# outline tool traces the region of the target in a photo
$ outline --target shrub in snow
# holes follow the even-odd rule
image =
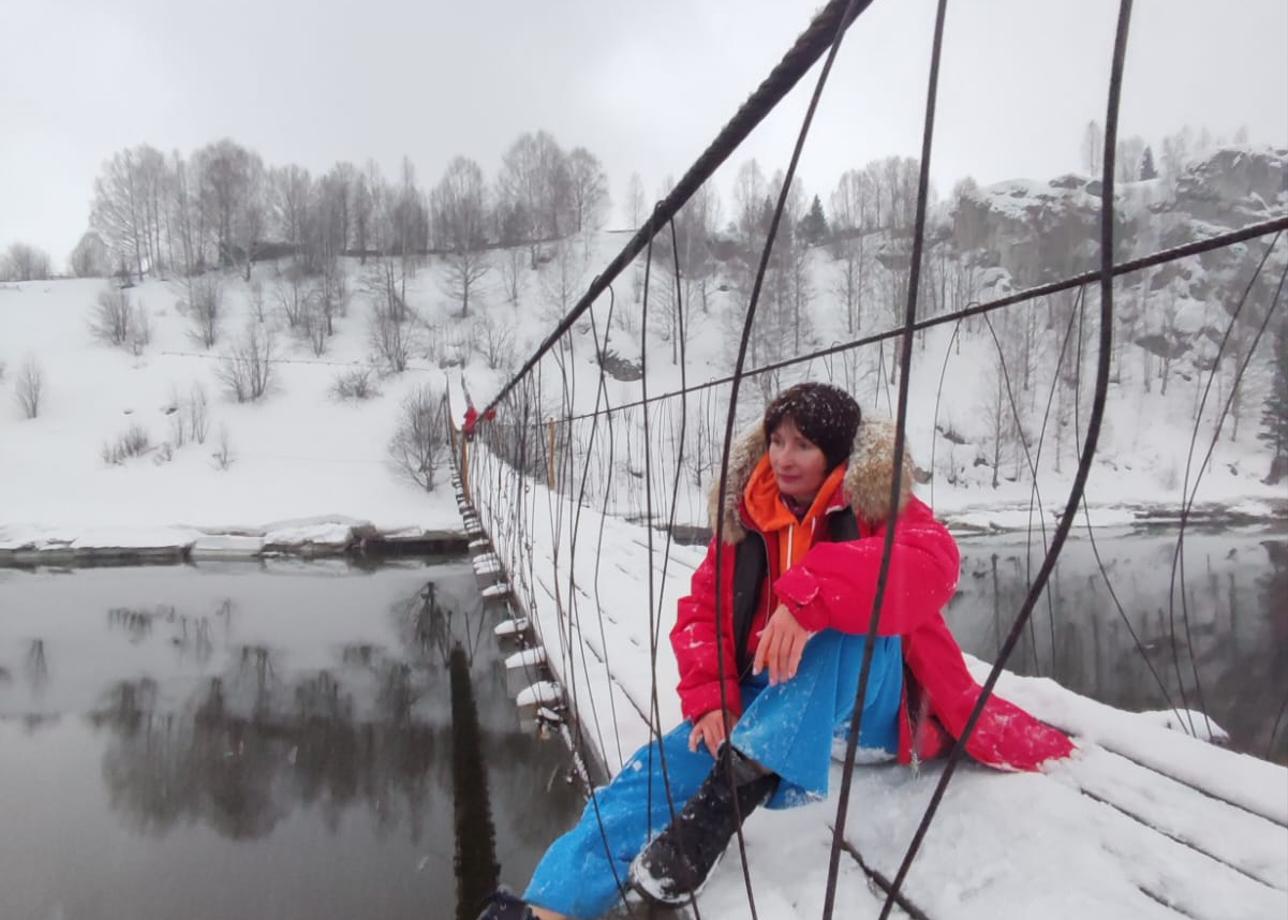
[[[248,325],[242,339],[225,353],[216,371],[216,375],[230,394],[240,403],[259,400],[266,392],[272,376],[272,367],[275,356],[275,344],[273,334],[252,320]]]
[[[369,342],[376,357],[389,373],[400,373],[406,369],[412,345],[413,330],[409,320],[402,309],[378,302],[373,307],[368,327]]]
[[[218,339],[223,317],[223,293],[218,279],[212,276],[198,277],[188,282],[189,294],[188,313],[193,326],[192,337],[206,348],[212,348]]]
[[[133,310],[127,291],[110,286],[99,292],[91,320],[91,333],[98,339],[106,344],[118,347],[125,345],[129,337]]]
[[[342,372],[335,377],[331,389],[333,397],[342,401],[362,401],[378,396],[379,392],[374,379],[372,369],[364,367]]]
[[[226,471],[235,461],[235,455],[231,448],[228,430],[225,425],[221,425],[218,448],[212,455],[215,467],[222,471]]]
[[[0,361],[0,383],[2,383],[5,377],[6,365],[4,361]]]
[[[273,295],[279,310],[290,329],[296,329],[301,323],[308,309],[311,293],[305,274],[299,266],[293,263],[284,271],[279,271],[273,285]]]
[[[309,299],[308,305],[304,312],[299,328],[315,356],[320,357],[325,354],[329,341],[331,324],[330,317],[324,313],[323,301],[319,298],[314,297]]]
[[[174,447],[183,447],[189,440],[204,444],[208,431],[209,424],[208,413],[208,398],[204,386],[199,382],[192,385],[187,397],[180,397],[172,386],[170,406],[166,409],[170,419],[171,433],[171,441]]]
[[[265,297],[262,283],[257,277],[249,284],[249,297],[255,318],[259,323],[264,323],[266,319],[265,310]]]
[[[134,356],[140,356],[151,342],[152,330],[151,321],[149,316],[142,304],[138,304],[135,309],[127,344],[129,349]]]
[[[43,372],[34,357],[28,357],[19,370],[15,382],[15,399],[25,418],[32,419],[38,417],[44,392],[43,381]]]
[[[104,444],[101,451],[101,456],[105,463],[112,465],[119,465],[129,458],[139,456],[146,452],[150,446],[150,437],[146,430],[138,424],[134,424],[125,432],[118,436],[115,442],[109,442]]]
[[[389,445],[389,452],[396,466],[409,478],[427,491],[432,491],[434,484],[434,468],[442,458],[449,440],[445,405],[442,396],[427,383],[408,396],[402,406],[397,429]]]
[[[472,336],[474,348],[490,369],[506,371],[506,376],[518,365],[513,323],[497,322],[487,315],[476,319]]]
[[[128,348],[135,356],[141,355],[151,340],[152,329],[149,315],[142,304],[135,305],[131,303],[128,290],[110,285],[98,294],[90,323],[91,332],[95,338],[111,346]]]

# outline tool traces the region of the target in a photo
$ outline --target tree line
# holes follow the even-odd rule
[[[249,270],[253,260],[292,255],[307,274],[318,274],[339,255],[418,257],[434,251],[454,257],[466,279],[476,274],[469,255],[493,246],[533,246],[548,240],[602,224],[608,205],[607,180],[598,158],[583,146],[566,150],[546,131],[522,133],[505,152],[499,172],[489,183],[478,163],[464,156],[453,157],[436,186],[422,188],[411,160],[404,156],[397,176],[387,178],[373,159],[361,166],[341,161],[319,176],[298,165],[268,166],[256,152],[228,138],[213,142],[186,156],[177,151],[168,155],[145,143],[116,152],[105,162],[94,183],[90,226],[68,258],[70,273],[79,277],[115,274],[123,278],[171,275],[190,277],[214,268]],[[14,280],[42,279],[52,273],[48,254],[20,242],[7,251],[4,275]]]

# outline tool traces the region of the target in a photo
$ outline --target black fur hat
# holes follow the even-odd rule
[[[806,382],[794,386],[779,394],[766,408],[763,423],[766,440],[785,418],[790,418],[803,435],[822,450],[827,460],[829,471],[847,460],[851,453],[856,433],[862,417],[859,405],[848,393],[830,384]]]

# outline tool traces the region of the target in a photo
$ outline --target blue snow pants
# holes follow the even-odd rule
[[[704,745],[692,753],[687,746],[693,723],[686,721],[636,752],[609,784],[596,790],[576,826],[548,847],[523,897],[526,902],[581,920],[593,920],[615,907],[627,883],[629,866],[646,842],[668,825],[672,814],[663,777],[663,753],[675,814],[696,793],[715,763]],[[734,747],[780,776],[779,786],[767,807],[785,808],[826,797],[833,738],[846,734],[856,696],[865,638],[827,630],[814,635],[807,645],[795,678],[769,688],[767,672],[741,682],[743,713],[731,736]],[[898,717],[902,688],[902,655],[899,637],[877,638],[861,727],[860,748],[898,751]]]

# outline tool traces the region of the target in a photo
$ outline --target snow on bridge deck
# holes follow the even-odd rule
[[[1067,690],[1050,680],[1007,674],[997,691],[1077,739],[1077,755],[1041,774],[1003,774],[969,763],[958,770],[902,891],[910,914],[938,920],[1009,917],[1231,920],[1288,916],[1288,769],[1177,733],[1153,716],[1123,712]],[[531,621],[550,668],[580,720],[593,755],[613,773],[647,738],[654,677],[663,726],[678,723],[677,674],[667,635],[702,550],[674,545],[664,554],[664,534],[654,534],[654,617],[650,632],[647,532],[643,526],[600,514],[528,480],[520,493],[510,476],[484,475],[486,458],[479,449],[473,491],[480,520],[513,587],[514,601]],[[943,764],[930,762],[916,771],[896,764],[856,768],[837,901],[839,917],[877,917],[884,899],[880,886],[894,874],[938,780]],[[744,828],[758,915],[784,920],[820,917],[841,767],[835,765],[829,801],[788,811],[758,812]],[[730,853],[698,900],[703,916],[716,920],[749,916],[739,859]],[[968,664],[981,681],[989,666],[968,656]],[[524,530],[515,533],[515,509],[524,509]]]

